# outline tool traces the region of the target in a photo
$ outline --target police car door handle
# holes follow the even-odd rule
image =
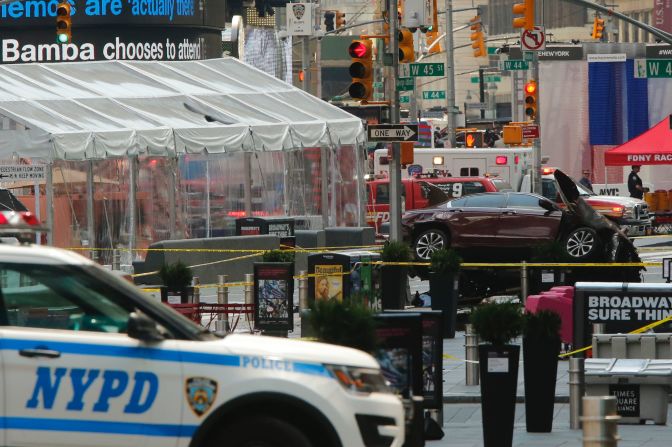
[[[507,211],[503,211],[502,214],[505,215],[516,215],[517,213],[516,211],[508,210]]]
[[[58,351],[46,349],[23,349],[19,351],[19,355],[32,358],[33,357],[59,358],[62,354]]]

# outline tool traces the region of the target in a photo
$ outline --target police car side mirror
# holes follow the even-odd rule
[[[127,331],[129,337],[148,342],[156,342],[164,340],[165,337],[161,334],[157,325],[151,318],[141,313],[132,312],[129,317]]]

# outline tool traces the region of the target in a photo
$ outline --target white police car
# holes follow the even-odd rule
[[[401,446],[404,438],[404,416],[401,401],[387,389],[376,361],[364,352],[324,344],[249,335],[231,335],[219,339],[162,304],[147,299],[137,288],[76,253],[42,246],[0,243],[0,370],[3,378],[0,411],[0,445],[23,446],[206,446],[328,447]],[[0,213],[0,224],[37,222],[32,216],[23,213]]]

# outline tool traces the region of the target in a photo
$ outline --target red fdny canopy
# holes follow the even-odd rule
[[[672,164],[672,118],[666,118],[652,128],[633,139],[617,147],[605,152],[605,164],[613,166],[636,165]]]

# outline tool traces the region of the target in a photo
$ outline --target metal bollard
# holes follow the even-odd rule
[[[245,278],[244,295],[245,304],[254,304],[254,292],[253,288],[254,276],[253,274],[245,274]]]
[[[299,310],[301,329],[301,337],[311,337],[308,319],[308,281],[306,277],[307,273],[306,271],[299,271],[298,286]]]
[[[582,399],[585,392],[584,369],[584,358],[569,358],[569,383],[569,400],[570,422],[570,429],[577,430],[581,428],[582,403]]]
[[[224,306],[228,305],[228,288],[226,285],[228,275],[218,275],[217,298],[217,303]],[[230,332],[229,322],[228,317],[228,313],[225,308],[224,312],[220,312],[216,321],[215,322],[215,332],[221,335]]]
[[[193,290],[192,303],[195,304],[199,304],[200,302],[200,278],[194,275],[193,280]]]
[[[594,323],[592,326],[593,330],[593,334],[604,334],[605,332],[605,323]]]
[[[112,266],[112,270],[118,271],[120,268],[121,255],[119,250],[117,249],[113,249]]]
[[[527,265],[526,261],[522,261],[521,264],[520,276],[521,284],[521,301],[524,306],[529,293],[528,280],[528,274]]]
[[[617,425],[620,418],[617,414],[617,401],[615,396],[585,396],[582,401],[584,415],[581,419],[583,426],[583,447],[617,447],[619,438]]]
[[[478,343],[479,345],[478,335],[473,332],[473,326],[470,324],[466,324],[465,329],[465,356],[467,361],[465,369],[466,371],[466,386],[475,386],[479,385],[479,366]]]

